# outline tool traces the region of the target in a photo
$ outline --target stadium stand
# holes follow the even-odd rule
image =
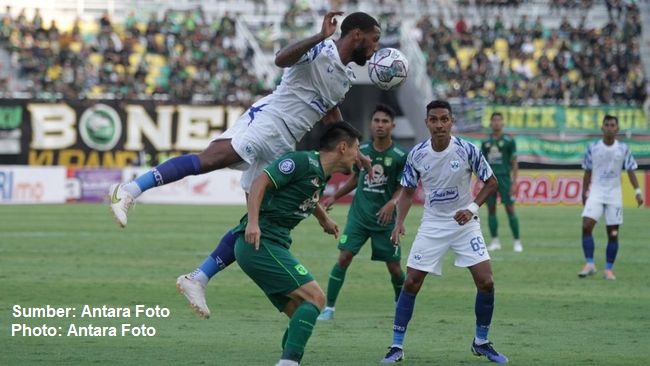
[[[77,18],[69,27],[59,27],[55,19],[46,24],[38,8],[33,9],[29,18],[24,10],[6,8],[0,21],[0,59],[9,59],[16,75],[5,67],[0,72],[0,92],[26,92],[43,98],[138,99],[158,98],[164,100],[237,104],[246,105],[272,87],[280,74],[272,64],[273,54],[284,45],[315,30],[320,16],[328,7],[327,2],[287,1],[254,1],[234,2],[226,9],[223,1],[177,1],[173,10],[134,13],[123,3],[112,12],[122,15],[117,23],[109,9],[91,8],[98,18],[90,21]],[[490,0],[460,1],[460,7],[450,1],[402,0],[374,2],[384,29],[382,46],[399,47],[404,35],[418,41],[435,95],[446,98],[465,97],[505,104],[619,105],[623,104],[642,105],[646,98],[646,76],[640,60],[641,18],[636,3],[610,0],[601,5],[589,0],[554,0],[546,13],[539,2],[520,0]],[[346,11],[367,10],[374,4],[369,1],[332,2]],[[414,9],[420,9],[418,21],[410,28],[404,28],[405,20],[413,15]],[[151,9],[149,1],[139,0],[140,6]]]

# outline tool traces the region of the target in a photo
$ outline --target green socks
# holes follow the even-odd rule
[[[399,297],[400,293],[402,289],[403,284],[405,280],[405,275],[404,271],[401,271],[400,275],[397,279],[391,276],[391,280],[395,294],[395,300],[396,302]]]
[[[327,306],[334,307],[336,300],[343,285],[345,278],[346,273],[346,269],[340,267],[337,262],[334,266],[330,274],[327,291]]]
[[[512,231],[513,237],[515,240],[519,239],[519,225],[518,218],[515,213],[511,215],[508,215],[509,224]]]
[[[311,335],[317,318],[320,313],[319,308],[310,302],[304,301],[296,310],[290,320],[287,332],[286,342],[283,342],[284,346],[281,359],[293,360],[299,363],[304,353],[305,346]]]
[[[490,234],[492,238],[494,238],[498,237],[498,219],[496,214],[494,215],[488,215],[488,221]]]

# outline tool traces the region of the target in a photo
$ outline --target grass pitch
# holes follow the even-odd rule
[[[237,223],[245,207],[139,205],[130,217],[128,229],[117,229],[105,205],[0,206],[0,365],[122,365],[273,365],[279,357],[280,340],[288,320],[274,309],[258,288],[234,265],[214,278],[207,289],[208,303],[214,315],[208,321],[197,318],[174,288],[176,276],[194,269],[212,250],[223,232]],[[606,282],[602,277],[606,240],[601,223],[596,228],[596,262],[600,272],[587,280],[576,276],[582,264],[580,237],[580,207],[518,207],[525,252],[513,253],[507,219],[499,207],[502,251],[492,253],[497,293],[491,336],[496,348],[517,365],[640,365],[648,363],[645,348],[650,340],[648,335],[650,292],[648,269],[650,253],[647,249],[648,210],[626,208],[615,272],[619,280]],[[369,261],[369,248],[364,248],[351,265],[337,305],[335,320],[317,324],[303,360],[304,365],[377,365],[391,342],[393,310],[392,290],[384,264]],[[470,365],[489,364],[484,358],[475,358],[468,349],[474,332],[474,286],[467,270],[453,267],[453,256],[448,253],[442,278],[428,277],[420,293],[405,342],[406,365]],[[325,235],[312,217],[295,229],[293,250],[326,290],[328,274],[338,255],[335,239]],[[32,318],[14,317],[13,305],[29,308],[73,307],[75,317]],[[80,317],[83,306],[130,308],[132,317],[106,318]],[[78,327],[116,327],[118,336],[78,337],[66,335],[72,324]],[[170,309],[168,318],[134,317],[136,304]],[[415,206],[410,214],[404,243],[406,256],[421,216],[421,209]],[[121,336],[122,324],[156,328],[154,337]],[[57,336],[25,336],[12,324],[23,324],[29,328],[54,327]],[[332,214],[343,229],[348,206],[336,206]],[[483,216],[484,235],[488,238],[487,221]]]

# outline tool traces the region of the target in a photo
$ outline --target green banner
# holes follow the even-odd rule
[[[600,107],[573,107],[551,106],[518,106],[496,105],[484,105],[481,123],[483,128],[489,128],[489,120],[493,112],[503,113],[506,130],[517,131],[541,131],[555,132],[562,130],[572,132],[599,132],[603,117],[608,114],[618,117],[620,130],[641,133],[650,133],[650,123],[642,108],[612,106]]]
[[[570,165],[581,164],[587,147],[591,142],[599,140],[598,138],[571,140],[572,141],[564,141],[545,139],[533,136],[520,135],[514,136],[517,146],[517,153],[519,162],[550,164]],[[638,164],[650,164],[650,141],[623,140],[629,147]],[[462,136],[479,147],[481,143],[481,138],[470,137]]]

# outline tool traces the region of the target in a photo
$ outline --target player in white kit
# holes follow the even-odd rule
[[[639,207],[644,203],[641,190],[634,172],[638,166],[628,146],[615,139],[619,129],[617,116],[605,115],[601,129],[603,134],[602,139],[589,145],[586,151],[582,165],[584,170],[582,199],[584,206],[582,217],[582,244],[586,263],[577,276],[583,278],[596,273],[596,268],[594,262],[594,240],[592,234],[596,222],[604,215],[608,239],[604,279],[614,280],[613,266],[618,250],[618,236],[619,226],[623,223],[621,177],[621,171],[626,169],[630,181],[635,190],[635,197]]]
[[[271,94],[259,100],[245,112],[231,127],[215,140],[202,153],[184,155],[173,158],[153,168],[148,172],[125,184],[111,186],[111,211],[120,226],[126,227],[128,211],[140,194],[148,189],[173,182],[190,175],[197,175],[228,167],[244,170],[241,181],[242,187],[247,193],[253,180],[269,163],[285,153],[295,149],[295,144],[320,120],[327,122],[337,122],[343,120],[337,105],[343,101],[355,78],[349,63],[364,65],[378,48],[381,31],[378,22],[371,16],[362,12],[352,13],[345,18],[341,25],[341,37],[335,41],[328,38],[337,30],[337,17],[343,12],[328,12],[324,18],[321,31],[317,34],[287,46],[278,52],[275,61],[277,66],[286,68],[280,84]],[[369,166],[369,160],[364,162]]]
[[[324,16],[321,31],[317,34],[287,46],[277,53],[275,61],[277,66],[286,68],[280,84],[272,94],[259,100],[240,117],[237,122],[199,154],[184,155],[170,159],[129,183],[112,186],[111,210],[122,228],[127,225],[127,214],[136,197],[148,189],[175,181],[189,175],[196,175],[227,167],[245,170],[241,178],[242,187],[247,193],[253,181],[268,164],[287,152],[294,150],[297,142],[320,120],[327,123],[341,121],[342,117],[338,107],[351,87],[355,77],[348,65],[353,62],[363,66],[377,49],[381,33],[379,23],[371,16],[362,12],[351,13],[341,22],[341,37],[336,40],[327,39],[338,29],[336,18],[343,12],[329,12]],[[210,278],[235,261],[234,245],[238,235],[228,230],[215,249],[196,270],[191,273],[177,277],[176,287],[187,299],[198,315],[205,318],[210,317],[210,311],[206,303],[204,289]],[[338,235],[338,227],[319,205],[314,213],[327,233]],[[360,155],[361,162],[370,167],[370,160]]]
[[[431,138],[415,146],[408,155],[401,182],[404,190],[398,201],[398,215],[391,239],[397,244],[401,235],[405,234],[404,222],[417,186],[421,182],[425,197],[423,217],[407,260],[407,277],[396,305],[393,333],[393,343],[381,363],[393,363],[403,360],[403,340],[414,309],[415,299],[427,274],[442,275],[442,257],[450,248],[456,255],[455,266],[468,268],[474,280],[477,290],[475,305],[476,331],[470,350],[477,356],[485,356],[492,362],[505,363],[509,360],[493,348],[487,337],[494,306],[494,287],[490,259],[481,231],[478,215],[479,206],[485,202],[488,196],[497,190],[498,182],[480,149],[467,141],[451,135],[452,126],[454,121],[450,104],[445,101],[433,101],[427,105],[426,125],[430,132]],[[472,172],[485,184],[476,197],[472,198],[470,186]]]

